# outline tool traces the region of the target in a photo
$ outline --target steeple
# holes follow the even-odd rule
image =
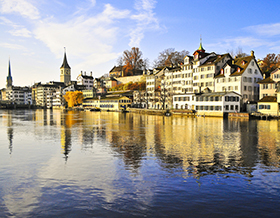
[[[8,70],[8,74],[6,82],[6,88],[12,87],[12,84],[13,80],[12,82],[11,70],[10,61],[10,57],[9,59]]]
[[[64,46],[64,59],[62,64],[60,68],[60,82],[62,82],[66,85],[69,85],[67,84],[71,83],[71,69],[67,61],[66,53],[66,49]]]
[[[66,68],[71,69],[71,68],[68,63],[67,60],[66,53],[66,49],[64,46],[64,58],[63,62],[61,66],[61,68]]]
[[[205,52],[205,50],[202,45],[202,38],[200,36],[200,45],[198,49],[196,50],[198,51]]]

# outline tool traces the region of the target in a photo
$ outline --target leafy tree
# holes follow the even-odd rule
[[[69,109],[70,108],[76,105],[81,104],[82,104],[83,98],[83,93],[81,91],[77,91],[71,92],[73,91],[68,91],[64,96],[64,98],[68,104]]]
[[[176,66],[182,63],[183,63],[184,59],[185,56],[189,54],[189,52],[185,50],[183,50],[180,52],[174,50],[176,49],[172,48],[168,48],[161,52],[160,51],[158,58],[154,61],[154,65],[155,69],[157,67],[172,66]]]
[[[272,71],[276,69],[276,68],[280,66],[280,54],[277,55],[273,53],[271,54],[267,54],[267,55],[263,60],[263,62],[261,66],[260,67],[262,71],[262,72],[266,74],[266,76],[269,76]]]
[[[124,84],[120,84],[110,89],[112,91],[130,90],[139,90],[141,91],[146,89],[146,83],[145,81],[143,82],[134,82],[136,83],[131,82]]]

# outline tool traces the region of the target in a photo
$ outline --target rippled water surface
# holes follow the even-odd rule
[[[280,121],[258,121],[226,120],[219,118],[206,118],[168,117],[108,112],[64,112],[57,110],[0,110],[0,217],[280,217],[280,175],[279,171],[280,155]]]

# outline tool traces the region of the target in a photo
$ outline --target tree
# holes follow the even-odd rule
[[[129,50],[125,50],[123,53],[122,57],[119,57],[117,60],[117,64],[120,65],[118,66],[123,65],[125,73],[132,72],[136,70],[142,70],[147,68],[148,66],[148,59],[143,59],[143,55],[139,48],[136,47],[132,47],[130,51]]]
[[[244,53],[242,48],[240,47],[238,47],[235,52],[232,50],[228,51],[228,52],[234,59],[236,57],[237,58],[249,56],[248,54]]]
[[[267,54],[267,55],[263,60],[263,62],[260,68],[261,68],[262,72],[266,74],[266,76],[269,76],[272,71],[276,69],[276,68],[280,66],[280,54],[277,55],[273,53],[271,54]]]
[[[172,48],[168,48],[161,52],[160,52],[158,57],[154,62],[154,66],[155,68],[159,67],[170,66],[177,66],[182,63],[183,63],[184,59],[185,56],[189,54],[189,52],[185,50],[183,50],[180,52],[174,50],[176,49]]]
[[[83,100],[83,93],[80,91],[68,91],[64,96],[64,98],[68,104],[69,109],[70,108],[76,105],[81,104],[82,104]]]

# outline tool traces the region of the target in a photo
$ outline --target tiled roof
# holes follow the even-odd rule
[[[234,59],[234,62],[233,67],[235,64],[236,68],[236,72],[235,70],[231,75],[232,76],[238,76],[243,74],[251,61],[254,57],[255,56],[246,56],[248,57],[243,57]],[[237,68],[240,68],[240,72],[238,72]]]
[[[274,83],[276,82],[269,77],[268,77],[256,83],[260,84],[273,83]]]
[[[257,102],[277,102],[277,97],[273,96],[266,96],[264,97],[260,100]]]
[[[114,66],[110,71],[111,72],[117,72],[122,71],[123,67],[124,66],[117,66],[119,67]]]

